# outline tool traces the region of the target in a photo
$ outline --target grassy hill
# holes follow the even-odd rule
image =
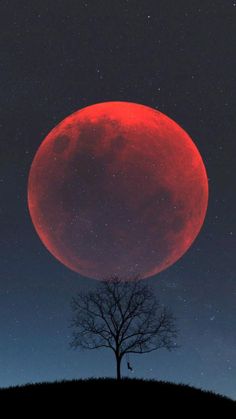
[[[113,414],[122,410],[124,414],[127,408],[131,412],[141,412],[142,410],[159,413],[165,409],[165,413],[175,412],[176,413],[182,413],[190,407],[193,414],[200,409],[204,414],[206,407],[212,412],[218,412],[222,410],[225,414],[229,412],[236,413],[236,403],[229,398],[188,386],[150,380],[128,379],[123,379],[119,382],[113,379],[102,378],[98,379],[77,380],[48,383],[30,384],[22,386],[0,389],[0,405],[6,400],[9,404],[12,402],[28,401],[41,405],[49,402],[58,407],[78,407],[80,410],[86,408],[89,413],[96,412],[103,413],[106,417],[106,410],[103,411],[104,407],[109,408],[110,414],[114,410]],[[109,399],[109,407],[107,402]]]

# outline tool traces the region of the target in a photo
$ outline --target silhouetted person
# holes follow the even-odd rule
[[[127,362],[127,366],[128,370],[133,371],[133,368],[131,366],[129,362]]]

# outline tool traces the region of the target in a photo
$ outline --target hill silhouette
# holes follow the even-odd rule
[[[49,403],[57,408],[74,407],[82,409],[86,408],[88,414],[96,411],[97,415],[103,413],[106,417],[108,402],[112,410],[110,410],[111,416],[115,413],[123,411],[124,414],[128,412],[155,411],[158,413],[164,409],[166,413],[174,412],[184,414],[190,407],[192,415],[199,410],[203,412],[207,409],[212,412],[236,413],[236,402],[226,397],[210,392],[194,388],[187,385],[174,384],[166,382],[151,380],[131,379],[125,378],[118,382],[115,379],[105,378],[94,379],[63,381],[49,383],[27,384],[27,385],[5,388],[0,389],[0,406],[5,402],[11,403],[30,402],[38,406]]]

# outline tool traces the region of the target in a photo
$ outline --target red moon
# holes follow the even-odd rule
[[[46,247],[58,260],[71,269],[85,276],[97,279],[105,279],[118,274],[123,280],[138,275],[143,278],[157,274],[173,264],[184,255],[195,239],[203,224],[207,208],[208,198],[208,183],[206,171],[199,151],[187,133],[176,123],[161,112],[143,105],[125,102],[105,102],[86,107],[67,117],[50,132],[41,144],[35,156],[30,170],[28,186],[28,205],[33,224],[40,238]]]

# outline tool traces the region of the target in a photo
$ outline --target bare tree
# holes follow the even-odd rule
[[[101,282],[95,291],[88,292],[87,294],[78,294],[72,301],[72,308],[74,313],[72,321],[73,335],[71,347],[75,348],[88,349],[107,348],[112,350],[115,354],[116,362],[117,379],[121,379],[121,361],[125,354],[142,354],[151,352],[161,348],[165,348],[171,350],[176,347],[175,340],[177,336],[177,331],[175,325],[175,319],[170,311],[160,306],[150,287],[138,278],[125,282],[116,277]]]

